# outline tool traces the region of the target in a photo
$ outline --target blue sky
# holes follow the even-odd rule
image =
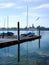
[[[0,0],[0,27],[5,27],[3,26],[7,27],[7,15],[9,20],[8,21],[8,26],[11,27],[17,27],[17,23],[19,20],[20,24],[20,27],[26,27],[27,25],[27,1],[28,3],[28,28],[30,25],[31,27],[33,23],[35,26],[35,27],[39,25],[42,26],[49,27],[49,0]],[[39,17],[40,17],[39,20],[35,20]],[[5,20],[5,25],[4,23]]]

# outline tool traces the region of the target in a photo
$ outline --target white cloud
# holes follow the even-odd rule
[[[36,13],[28,12],[28,16],[31,17],[41,17],[45,16],[45,15],[38,13]],[[27,16],[27,12],[23,12],[22,14],[23,16]]]
[[[0,8],[8,8],[12,7],[16,9],[26,8],[26,6],[22,6],[15,3],[0,3]]]
[[[14,8],[18,9],[25,8],[23,6],[15,6]]]
[[[49,4],[41,4],[41,5],[34,7],[29,8],[31,9],[38,9],[45,8],[49,8]]]
[[[28,1],[29,2],[35,2],[40,1],[42,0],[20,0],[26,2]]]
[[[6,8],[11,7],[15,5],[15,3],[0,3],[0,8]]]

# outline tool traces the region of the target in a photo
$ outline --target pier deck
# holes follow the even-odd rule
[[[19,44],[25,42],[31,41],[34,40],[42,38],[40,37],[42,36],[33,35],[35,36],[27,37],[21,37],[19,41],[17,38],[11,38],[13,37],[9,38],[0,38],[0,48],[2,48],[14,45]]]

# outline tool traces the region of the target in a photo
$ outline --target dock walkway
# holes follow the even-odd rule
[[[9,37],[11,38],[7,37],[9,38],[4,37],[6,38],[0,38],[0,48],[2,48],[14,45],[19,44],[25,42],[31,41],[34,40],[42,38],[40,37],[42,36],[33,35],[35,36],[27,37],[21,37],[19,41],[18,38],[14,37],[16,38]]]

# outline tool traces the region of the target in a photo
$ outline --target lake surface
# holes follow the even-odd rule
[[[48,65],[49,63],[49,31],[41,31],[41,33],[40,33],[42,37],[41,36],[40,43],[40,49],[39,46],[39,40],[38,40],[27,42],[20,44],[20,64],[18,64],[18,45],[16,45],[8,47],[1,49],[0,50],[0,65]],[[21,31],[20,34],[23,33],[27,33],[27,31]],[[38,31],[33,31],[34,33],[38,35]],[[11,31],[14,32],[15,36],[17,33],[17,31]],[[2,32],[2,31],[1,30],[1,32]],[[5,32],[6,32],[6,31],[5,30]]]

